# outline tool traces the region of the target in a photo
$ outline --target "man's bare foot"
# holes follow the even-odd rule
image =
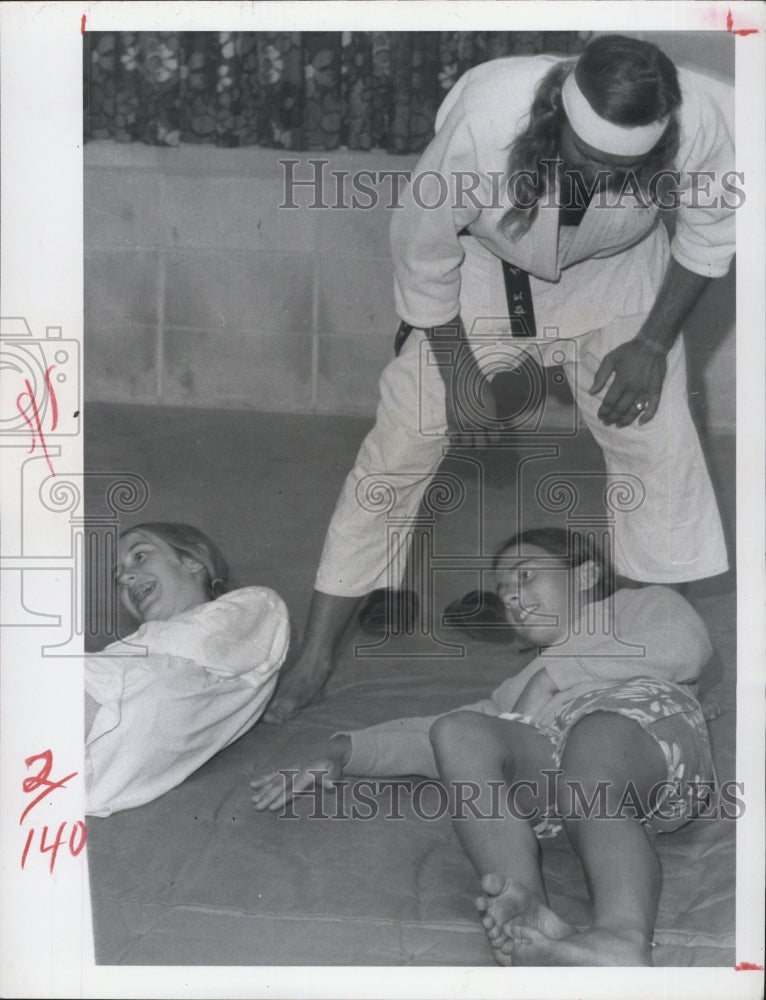
[[[263,716],[263,722],[275,724],[283,723],[316,698],[333,670],[334,653],[345,631],[358,608],[362,598],[333,595],[314,590],[300,653],[281,670],[275,695]]]
[[[276,695],[264,713],[261,720],[267,724],[276,725],[284,723],[294,716],[300,710],[297,702],[290,698]]]
[[[547,935],[538,928],[514,922],[508,926],[511,935],[513,966],[652,966],[651,944],[637,934],[620,936],[612,932],[596,928],[557,939]]]
[[[485,894],[476,900],[477,909],[483,914],[482,922],[499,965],[512,965],[513,941],[510,934],[511,922],[530,926],[543,931],[549,938],[560,939],[576,933],[576,928],[563,920],[526,888],[517,882],[500,874],[493,873],[483,877],[481,881]]]
[[[304,657],[299,657],[293,664],[285,669],[280,677],[275,694],[262,717],[263,722],[270,724],[281,724],[294,716],[303,708],[317,698],[332,669],[332,664],[321,665]]]

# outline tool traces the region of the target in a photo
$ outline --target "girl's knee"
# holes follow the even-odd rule
[[[600,769],[606,773],[622,767],[622,762],[629,763],[636,743],[645,735],[639,724],[628,717],[612,712],[598,711],[585,716],[576,723],[569,733],[561,759],[564,770],[586,770],[589,774]]]
[[[628,800],[642,805],[637,812],[642,813],[648,791],[652,785],[666,776],[666,764],[661,750],[652,737],[634,720],[616,713],[595,712],[579,720],[571,730],[561,757],[562,779],[559,784],[559,809],[572,811],[573,803],[583,807],[585,815],[595,806],[610,812],[616,807],[620,807]]]
[[[447,753],[464,744],[467,739],[481,734],[486,717],[480,713],[467,710],[457,710],[446,715],[439,717],[432,725],[429,731],[429,737],[433,750],[437,756]]]

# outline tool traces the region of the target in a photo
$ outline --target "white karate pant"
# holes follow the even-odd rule
[[[562,272],[565,280],[550,288],[532,279],[538,330],[536,342],[510,338],[500,262],[486,251],[468,255],[462,269],[461,315],[481,370],[492,376],[501,367],[518,367],[520,353],[530,350],[543,365],[562,364],[579,412],[603,452],[607,475],[635,483],[646,493],[639,504],[613,508],[616,572],[643,582],[670,583],[700,579],[724,572],[729,565],[715,496],[688,405],[684,346],[681,336],[667,356],[667,372],[657,413],[651,421],[620,428],[604,425],[596,416],[605,392],[593,397],[588,391],[604,354],[636,335],[656,294],[664,265],[661,243],[653,248],[651,239],[631,261],[632,284],[620,298],[617,282],[625,280],[625,256],[590,261]],[[387,365],[380,380],[380,398],[375,425],[362,444],[355,463],[344,484],[328,530],[315,584],[321,592],[341,596],[361,596],[378,587],[400,586],[411,541],[406,526],[414,519],[424,492],[444,456],[447,443],[444,384],[422,332],[414,329],[399,355]],[[580,333],[598,309],[611,316],[607,325]],[[620,307],[641,308],[637,314],[613,315]],[[579,335],[563,338],[571,328]]]

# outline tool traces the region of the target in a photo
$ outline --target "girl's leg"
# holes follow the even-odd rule
[[[667,778],[667,764],[659,745],[635,721],[614,713],[598,712],[584,717],[572,729],[563,754],[558,803],[570,839],[582,863],[594,910],[592,928],[561,940],[550,937],[536,922],[521,915],[505,928],[512,938],[514,965],[651,965],[651,944],[662,882],[660,862],[654,846],[639,820],[652,788]]]
[[[549,909],[540,866],[540,849],[532,825],[549,803],[549,788],[555,787],[542,771],[555,769],[552,743],[532,726],[471,711],[459,711],[440,717],[431,728],[430,737],[441,780],[448,792],[454,828],[468,857],[480,877],[485,894],[476,901],[498,963],[509,966],[508,937],[502,926],[522,912],[534,919],[553,937],[575,932]]]

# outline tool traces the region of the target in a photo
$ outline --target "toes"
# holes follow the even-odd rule
[[[278,712],[273,712],[266,714],[261,718],[263,722],[268,725],[280,725],[288,720],[289,716],[283,714]]]
[[[492,873],[483,876],[481,880],[481,886],[488,895],[495,896],[500,894],[505,889],[507,879],[502,874]]]
[[[489,902],[486,897],[480,896],[475,899],[475,905],[477,909],[481,912],[486,912],[489,906]]]
[[[503,923],[503,930],[506,934],[510,934],[510,928],[512,927],[533,926],[532,922],[530,919],[530,915],[526,912],[522,912],[510,918]]]
[[[510,967],[514,964],[511,950],[506,950],[506,945],[501,946],[503,947],[493,948],[493,956],[497,964],[503,967]]]
[[[291,700],[280,700],[269,706],[262,716],[263,721],[269,724],[280,724],[286,721],[292,717],[297,713],[298,709],[297,703]]]
[[[518,944],[543,944],[551,940],[541,931],[537,928],[522,924],[507,924],[509,935],[512,941]]]
[[[276,709],[274,710],[267,710],[263,715],[261,720],[266,724],[275,725],[280,724],[285,721],[281,713]]]

